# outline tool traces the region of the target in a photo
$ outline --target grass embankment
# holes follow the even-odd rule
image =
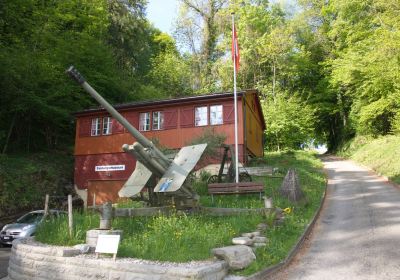
[[[0,217],[2,217],[17,212],[40,209],[44,208],[44,200],[45,194],[58,195],[62,195],[66,185],[71,185],[73,168],[73,157],[63,153],[55,152],[53,153],[41,153],[13,155],[0,155]],[[50,206],[55,207],[53,198],[50,202]]]
[[[216,247],[231,245],[231,238],[238,236],[243,232],[254,231],[258,223],[267,221],[269,217],[263,217],[259,215],[240,215],[229,217],[214,217],[203,215],[176,214],[165,216],[142,218],[119,218],[114,220],[113,227],[124,230],[124,236],[117,255],[154,260],[182,262],[207,259],[211,257],[210,250]],[[287,215],[283,225],[269,228],[265,234],[270,240],[267,246],[256,250],[257,261],[240,273],[249,275],[267,266],[275,264],[284,259],[289,251],[300,236],[318,208],[325,188],[325,179],[320,161],[312,154],[304,152],[268,153],[265,160],[268,165],[285,170],[289,168],[297,168],[302,188],[306,195],[308,202],[300,206],[293,205],[279,196],[278,189],[283,179],[275,178],[259,177],[255,179],[264,181],[266,186],[266,195],[273,198],[275,206],[282,208],[292,207],[293,211]],[[73,237],[68,237],[67,220],[56,220],[43,223],[36,234],[36,239],[41,242],[58,245],[71,245],[85,242],[85,234],[88,229],[97,228],[99,221],[98,215],[89,215],[77,214],[74,219],[75,227]],[[211,204],[211,199],[206,193],[206,183],[196,183],[196,189],[202,195],[201,202],[204,206],[252,208],[263,207],[263,203],[257,195],[232,196],[216,196],[215,206]]]
[[[395,136],[391,135],[389,136],[381,137],[376,139],[369,137],[357,137],[342,147],[338,154],[342,156],[350,158],[357,162],[358,162],[371,168],[381,174],[388,177],[393,181],[400,184],[400,136]]]

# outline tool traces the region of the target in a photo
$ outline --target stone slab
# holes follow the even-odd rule
[[[240,270],[250,265],[256,258],[255,254],[250,247],[243,245],[233,245],[235,246],[230,246],[218,248],[213,249],[212,252],[217,258],[225,260],[228,264],[231,269],[236,270]]]
[[[251,238],[247,237],[236,237],[232,239],[232,243],[235,245],[247,245],[249,246],[253,244],[253,242]]]

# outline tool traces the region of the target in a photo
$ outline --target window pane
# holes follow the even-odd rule
[[[163,129],[164,123],[164,116],[163,112],[153,112],[153,122],[152,129],[155,130],[159,130]]]
[[[203,106],[205,107],[196,107],[195,110],[195,126],[204,126],[208,124],[208,110],[207,106]]]
[[[148,112],[144,113],[140,113],[139,120],[139,130],[142,131],[149,131],[150,129],[150,113]]]
[[[100,135],[101,123],[100,118],[94,118],[93,120],[92,118],[91,132],[91,136],[95,136]]]
[[[107,135],[111,134],[112,130],[111,132],[112,124],[112,118],[110,117],[104,117],[103,120],[103,135]]]
[[[223,109],[222,105],[212,105],[214,106],[210,106],[210,124],[212,125],[216,125],[223,124]]]

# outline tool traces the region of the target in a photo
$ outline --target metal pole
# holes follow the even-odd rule
[[[232,13],[232,41],[234,45],[234,50],[235,52],[233,56],[234,60],[234,100],[235,130],[234,132],[235,134],[235,180],[237,184],[239,182],[238,159],[239,156],[238,151],[238,122],[237,103],[237,99],[236,78],[236,70],[237,72],[236,65],[236,44],[234,36],[234,13]]]
[[[72,195],[68,195],[68,218],[69,224],[68,222],[69,228],[69,236],[72,237],[73,225],[73,221],[72,204]]]

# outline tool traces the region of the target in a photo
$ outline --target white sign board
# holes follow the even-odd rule
[[[102,166],[95,166],[95,170],[96,172],[103,171],[124,171],[125,169],[125,165],[106,165]]]
[[[98,236],[97,243],[95,251],[97,253],[104,253],[117,254],[119,244],[120,240],[120,235],[107,235],[101,234],[99,235]]]

